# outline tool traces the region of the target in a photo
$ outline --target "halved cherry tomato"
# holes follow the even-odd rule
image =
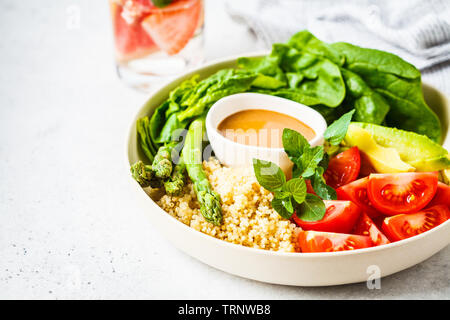
[[[301,252],[330,252],[350,250],[365,248],[373,246],[370,237],[366,236],[327,232],[307,231],[300,231],[298,239]]]
[[[365,153],[360,151],[360,162],[361,160],[359,176],[357,177],[361,178],[365,177],[373,173],[377,173],[370,161],[368,157]]]
[[[360,169],[360,155],[359,151],[357,147],[353,147],[338,154],[330,160],[327,170],[324,173],[324,177],[328,185],[334,188],[337,188],[341,186],[349,183],[355,180],[358,176]]]
[[[336,189],[338,200],[349,200],[357,205],[372,218],[382,215],[378,211],[374,209],[370,200],[367,193],[367,183],[369,178],[367,177],[353,182]]]
[[[450,186],[447,185],[441,182],[438,182],[437,190],[435,195],[434,197],[428,205],[429,206],[439,205],[440,204],[445,205],[450,208]]]
[[[382,230],[382,225],[384,221],[385,217],[385,216],[380,214],[379,216],[375,217],[370,217],[373,222],[379,230]]]
[[[386,218],[383,223],[382,229],[388,238],[392,241],[397,241],[417,235],[427,231],[441,224],[450,218],[450,211],[446,205],[437,205],[436,206],[430,207],[416,213],[410,214],[400,214]]]
[[[361,214],[361,209],[356,205],[350,201],[324,200],[326,208],[326,212],[323,218],[318,221],[308,221],[300,220],[294,212],[293,218],[294,222],[304,230],[310,230],[331,232],[344,233],[350,232]]]
[[[409,173],[383,174],[370,174],[367,186],[367,190],[368,196],[373,206],[379,211],[388,215],[395,215],[403,213],[411,213],[419,211],[427,205],[433,198],[437,190],[438,176],[438,172],[413,172]]]
[[[379,230],[374,222],[370,218],[366,213],[362,213],[355,226],[352,233],[359,235],[369,236],[375,246],[391,243],[390,242],[387,237]]]

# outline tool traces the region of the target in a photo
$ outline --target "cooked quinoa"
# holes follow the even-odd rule
[[[212,158],[208,161],[203,163],[203,167],[214,190],[222,197],[223,222],[220,226],[216,226],[206,221],[201,214],[192,183],[190,181],[185,187],[185,192],[180,196],[163,195],[157,202],[160,207],[183,223],[201,232],[225,241],[250,247],[275,251],[293,252],[298,250],[296,241],[299,228],[288,220],[284,219],[271,207],[270,203],[273,198],[273,194],[261,187],[254,176],[252,168],[231,168],[222,166],[216,159]]]

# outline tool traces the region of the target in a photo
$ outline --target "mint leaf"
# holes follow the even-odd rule
[[[280,199],[284,199],[288,198],[292,195],[291,192],[285,191],[275,191],[274,194],[275,198]]]
[[[253,159],[253,166],[255,175],[257,180],[261,186],[268,190],[273,192],[277,191],[281,191],[282,186],[286,183],[286,178],[283,171],[274,163],[267,161],[257,159]]]
[[[299,210],[297,211],[297,215],[300,220],[307,221],[316,221],[320,220],[324,217],[326,210],[325,204],[324,204],[323,200],[316,196],[308,193],[306,196],[305,201],[299,205]]]
[[[352,110],[342,116],[337,120],[332,123],[326,130],[324,134],[324,138],[329,141],[330,145],[338,145],[344,138],[346,134],[353,115],[355,111],[356,110]]]
[[[317,146],[313,148],[305,149],[303,154],[300,156],[299,160],[300,160],[303,171],[301,175],[306,178],[312,176],[314,173],[317,167],[322,160],[324,155],[324,151],[323,146]]]
[[[275,198],[271,201],[271,205],[274,210],[282,217],[286,219],[290,219],[293,213],[291,213],[287,210],[283,204],[283,200]]]
[[[303,169],[302,169],[300,161],[297,159],[292,159],[292,160],[294,164],[292,170],[292,176],[293,178],[297,178],[302,176]]]
[[[294,178],[288,181],[287,181],[284,187],[285,190],[291,193],[293,197],[297,204],[298,204],[302,203],[305,199],[306,195],[306,184],[303,178]]]
[[[310,147],[308,141],[301,134],[296,131],[291,129],[285,128],[282,135],[282,140],[284,149],[288,156],[294,158],[298,158],[302,154],[304,149]]]
[[[293,214],[294,210],[294,208],[293,206],[291,197],[288,197],[290,198],[282,199],[282,204],[287,211],[291,214]]]
[[[335,200],[337,199],[337,195],[335,190],[331,187],[326,184],[324,179],[323,176],[323,171],[324,171],[322,167],[319,167],[314,174],[311,179],[312,186],[316,194],[321,198],[325,200]]]
[[[322,160],[319,162],[318,167],[323,169],[321,173],[322,174],[328,167],[330,159],[330,156],[324,148],[324,154]]]

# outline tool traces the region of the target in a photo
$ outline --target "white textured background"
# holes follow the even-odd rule
[[[270,285],[236,277],[206,266],[174,248],[150,224],[145,213],[134,207],[133,196],[127,190],[128,169],[125,165],[125,138],[134,114],[148,96],[126,87],[117,79],[113,65],[109,11],[106,0],[91,0],[27,1],[1,0],[0,5],[0,66],[0,298],[88,299],[129,298],[154,299],[278,299],[357,298],[361,299],[384,298],[450,298],[450,246],[418,266],[382,279],[381,290],[367,290],[366,283],[322,288],[305,288]],[[259,49],[251,33],[228,19],[221,0],[206,0],[206,54],[208,59]],[[68,17],[75,11],[80,11],[80,28],[67,28]]]

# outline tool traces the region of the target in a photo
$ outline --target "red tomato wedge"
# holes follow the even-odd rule
[[[439,204],[445,205],[450,208],[450,186],[447,185],[441,182],[438,182],[437,190],[435,195],[434,197],[428,205],[428,206],[441,205]]]
[[[359,176],[357,177],[361,178],[365,177],[373,173],[377,173],[375,169],[373,167],[368,157],[365,153],[360,151],[360,160],[361,162]]]
[[[130,59],[143,57],[159,49],[141,26],[139,20],[128,23],[122,16],[123,8],[112,1],[110,1],[110,5],[113,24],[114,36],[117,58],[120,60],[125,61]]]
[[[152,10],[150,15],[142,21],[142,26],[151,37],[158,47],[170,55],[175,54],[182,50],[193,36],[198,26],[202,13],[202,1],[196,0],[187,0],[175,2],[162,9],[156,8]]]
[[[318,221],[308,221],[300,220],[294,212],[293,218],[294,222],[304,230],[308,230],[343,233],[347,233],[352,230],[361,213],[361,209],[356,205],[350,201],[324,200],[326,208],[326,212],[323,218]]]
[[[376,225],[368,215],[363,212],[356,224],[352,233],[359,235],[368,236],[370,237],[374,246],[377,246],[390,243],[387,237],[380,231]]]
[[[379,211],[388,215],[406,214],[416,212],[425,207],[433,198],[437,190],[438,176],[437,172],[409,172],[407,173],[385,174],[370,174],[367,186],[367,194],[373,206]]]
[[[307,253],[308,252],[331,252],[352,250],[370,247],[372,246],[372,242],[369,236],[365,236],[337,233],[310,231],[300,231],[298,238],[300,248],[301,252]]]
[[[408,214],[401,214],[389,217],[384,220],[382,227],[382,229],[387,237],[392,241],[397,241],[411,237],[425,232],[441,224],[450,218],[450,212],[447,206],[443,205],[435,205],[437,206],[430,207],[416,213]]]
[[[328,185],[336,189],[337,188],[353,181],[358,177],[360,170],[360,155],[359,151],[357,147],[353,147],[338,154],[334,157],[330,159],[327,170],[324,173],[324,177]]]
[[[349,184],[343,186],[337,189],[336,189],[338,200],[349,200],[353,202],[357,205],[372,218],[382,215],[378,211],[374,209],[370,200],[367,193],[367,189],[368,177],[366,177],[355,181]]]

